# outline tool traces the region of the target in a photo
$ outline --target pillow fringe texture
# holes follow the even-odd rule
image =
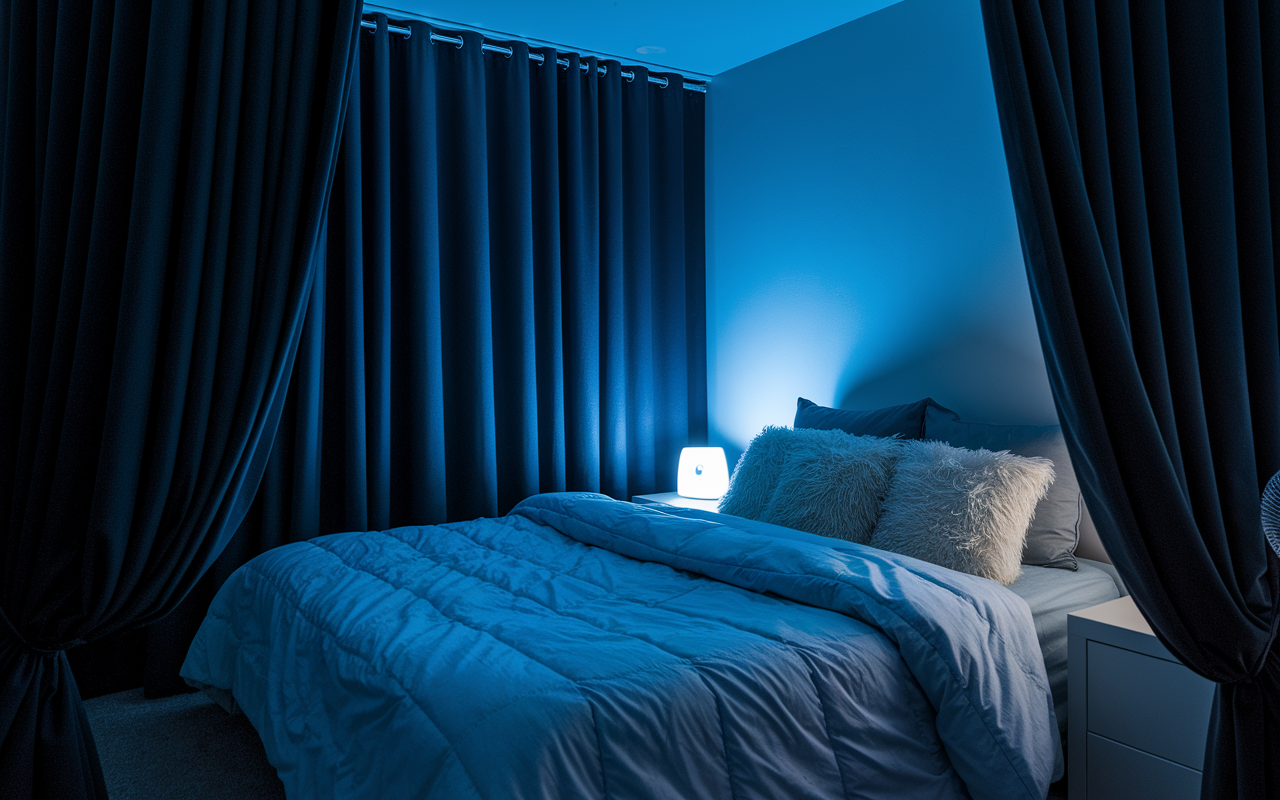
[[[910,442],[905,445],[869,545],[979,576],[986,577],[1006,585],[1019,578],[1024,541],[1038,502],[1044,497],[1054,478],[1053,462],[1046,458],[1018,456],[1007,451],[969,450],[950,446],[941,442]]]
[[[864,544],[869,541],[897,461],[900,443],[897,439],[853,435],[839,430],[795,429],[767,426],[752,442],[737,464],[728,490],[720,505],[721,512]]]
[[[763,514],[766,522],[867,545],[877,521],[899,455],[899,445],[895,440],[847,434],[841,431],[813,430],[798,434],[779,475],[779,481]]]
[[[995,452],[1006,450],[1025,457],[1044,457],[1053,462],[1056,477],[1045,496],[1038,504],[1032,523],[1027,532],[1022,558],[1024,564],[1075,570],[1078,565],[1074,554],[1079,542],[1082,527],[1090,526],[1077,479],[1061,428],[1057,425],[997,425],[962,421],[955,413],[933,403],[925,412],[925,440],[946,442],[952,446],[973,449],[983,448]]]
[[[787,456],[792,430],[782,426],[766,426],[749,444],[738,460],[732,474],[729,487],[719,505],[719,512],[750,519],[760,519],[771,498]]]

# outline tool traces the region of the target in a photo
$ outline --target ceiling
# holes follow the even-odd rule
[[[659,66],[691,75],[710,77],[898,2],[894,0],[623,0],[381,0],[378,9],[393,8],[415,16],[562,46],[567,49],[611,56],[627,62]]]

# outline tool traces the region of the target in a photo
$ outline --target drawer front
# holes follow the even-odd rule
[[[1088,645],[1087,730],[1196,770],[1202,769],[1207,733],[1215,685],[1181,665],[1089,640]]]
[[[1093,734],[1088,734],[1087,739],[1087,800],[1198,800],[1201,796],[1201,773],[1174,763],[1125,746]]]

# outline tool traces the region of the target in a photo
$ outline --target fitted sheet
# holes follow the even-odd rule
[[[1067,723],[1067,662],[1068,656],[1067,617],[1069,613],[1120,597],[1122,592],[1116,581],[1105,568],[1111,566],[1077,558],[1079,567],[1076,571],[1054,568],[1023,565],[1022,575],[1007,588],[1020,596],[1030,606],[1054,702],[1059,727],[1064,742]]]

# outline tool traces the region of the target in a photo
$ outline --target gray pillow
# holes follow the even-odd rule
[[[1080,489],[1060,426],[996,425],[962,422],[954,412],[933,404],[925,411],[925,438],[968,449],[1007,450],[1022,456],[1046,458],[1053,462],[1056,479],[1036,508],[1035,515],[1027,534],[1021,563],[1076,570],[1077,564],[1074,554],[1079,540],[1080,526],[1085,513]]]
[[[869,540],[901,446],[896,440],[850,434],[837,430],[790,429],[769,427],[756,437],[740,459],[720,508],[722,512],[864,544]]]
[[[1006,585],[1018,578],[1025,535],[1037,504],[1054,478],[1053,464],[1047,459],[1022,457],[1005,451],[966,450],[935,441],[905,442],[869,544],[955,570],[993,579]]]

